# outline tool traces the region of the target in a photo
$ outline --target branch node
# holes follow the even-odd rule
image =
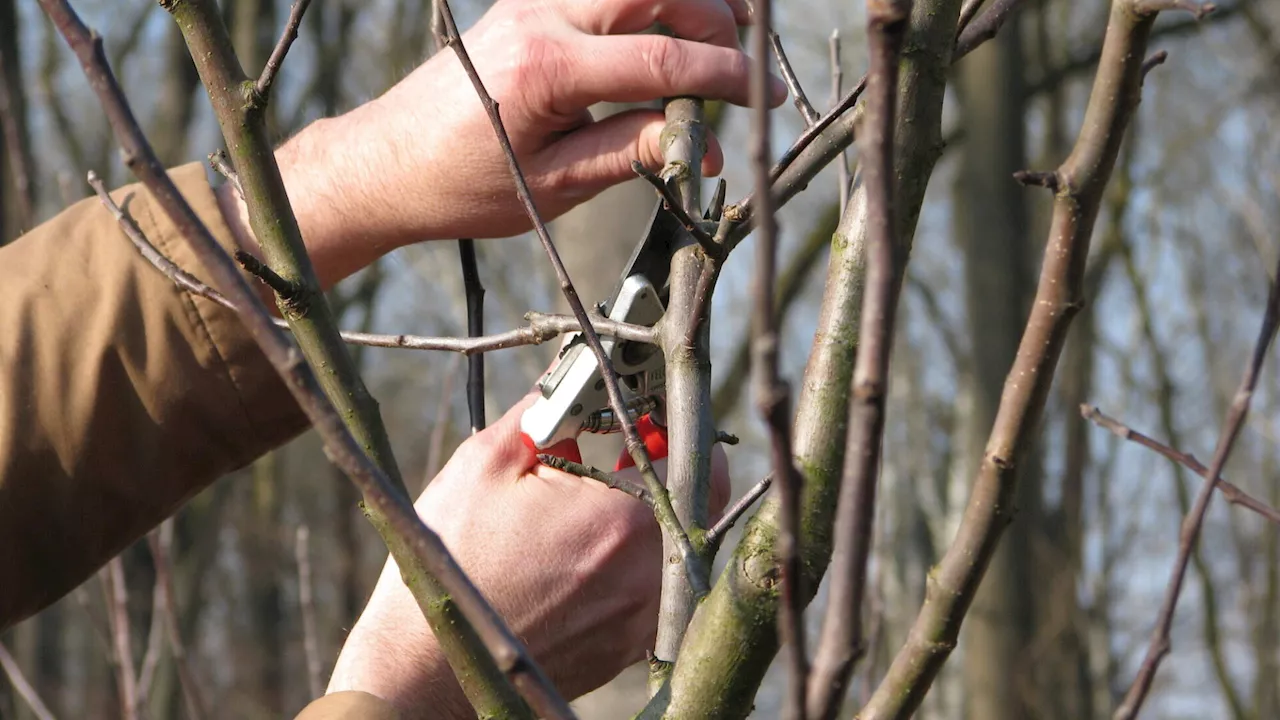
[[[670,184],[677,179],[678,175],[667,176],[665,168],[663,178],[646,168],[638,161],[632,161],[632,170],[650,183],[658,192],[665,206],[690,234],[712,260],[720,260],[724,254],[724,248],[696,221],[687,213],[675,194]],[[667,167],[683,164],[678,161]]]
[[[286,280],[264,263],[249,253],[238,249],[233,256],[241,267],[272,289],[277,296],[289,309],[304,313],[306,304],[304,301],[305,295],[304,289],[298,284]]]
[[[1165,63],[1168,58],[1168,52],[1164,50],[1160,50],[1144,61],[1141,67],[1141,74],[1144,81],[1147,75],[1156,67]]]
[[[1060,179],[1056,171],[1035,171],[1023,170],[1015,172],[1013,176],[1016,181],[1026,186],[1034,186],[1047,188],[1056,194],[1060,187]]]

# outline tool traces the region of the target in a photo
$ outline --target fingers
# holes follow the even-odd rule
[[[570,46],[564,59],[567,75],[574,78],[573,86],[565,88],[564,104],[573,107],[587,107],[597,102],[641,102],[661,97],[690,96],[727,101],[744,107],[750,104],[751,59],[739,50],[658,35],[626,35],[607,37],[584,37]],[[770,107],[776,107],[786,100],[786,87],[779,78],[771,77]]]
[[[663,166],[660,138],[665,122],[662,111],[635,110],[621,113],[570,133],[546,150],[538,162],[556,170],[548,175],[559,191],[574,187],[588,197],[614,184],[636,177],[630,163],[637,160],[655,172]],[[703,176],[716,176],[723,168],[723,154],[718,140],[709,133],[702,168]]]
[[[561,0],[560,6],[569,22],[585,32],[597,35],[612,35],[638,33],[658,23],[670,28],[677,37],[737,49],[739,45],[737,26],[748,22],[749,14],[743,1],[705,0]]]

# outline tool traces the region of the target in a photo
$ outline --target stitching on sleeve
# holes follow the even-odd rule
[[[208,321],[192,294],[171,283],[172,290],[179,295],[188,321],[203,337],[211,351],[214,369],[229,386],[233,392],[249,437],[256,437],[258,429],[246,403],[243,390],[232,371],[231,363],[226,359],[209,326]],[[177,262],[172,241],[187,244],[186,238],[178,237],[176,229],[169,229],[169,224],[163,225],[158,222],[152,207],[155,199],[148,197],[148,202],[142,204],[150,227],[156,228],[158,237],[154,241],[165,256]],[[237,441],[237,465],[253,461],[254,457],[245,457],[244,444]],[[195,258],[194,249],[184,247],[189,257]],[[183,267],[190,272],[192,267]]]

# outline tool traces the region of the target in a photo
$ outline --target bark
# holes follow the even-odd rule
[[[973,359],[966,367],[972,373],[972,407],[965,424],[965,456],[973,463],[963,474],[974,478],[999,403],[1003,384],[1014,357],[1034,289],[1033,254],[1026,190],[1012,176],[1026,166],[1023,55],[1018,18],[1014,17],[1006,31],[959,63],[957,91],[965,130],[955,207],[956,234],[965,254],[965,294]],[[1034,685],[1029,653],[1035,630],[1031,594],[1027,592],[1034,569],[1033,550],[1039,523],[1038,474],[1030,468],[1024,471],[1016,518],[1008,531],[1012,537],[997,550],[974,602],[973,616],[963,638],[966,717],[1012,720],[1032,716]]]
[[[866,193],[858,187],[834,236],[824,296],[814,341],[797,404],[793,451],[804,479],[801,507],[800,542],[807,602],[820,584],[831,556],[833,516],[845,449],[850,385],[861,301],[865,243]],[[750,711],[754,696],[777,649],[776,548],[779,506],[771,499],[752,518],[719,580],[693,619],[672,678],[668,717],[743,717]],[[896,235],[903,243],[902,258],[907,256],[927,184],[942,147],[940,122],[945,82],[960,4],[958,0],[917,1],[905,42],[898,86],[899,116],[894,147],[898,229]],[[839,155],[839,149],[824,145],[814,150],[814,155]],[[780,203],[799,185],[778,191]],[[806,152],[793,167],[805,162]]]

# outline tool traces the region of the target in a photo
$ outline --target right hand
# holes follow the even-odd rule
[[[660,135],[665,122],[661,110],[635,110],[593,123],[587,109],[600,101],[637,102],[684,94],[746,105],[749,100],[750,59],[739,48],[737,28],[749,20],[744,0],[499,0],[462,39],[489,92],[499,102],[501,115],[542,217],[548,221],[610,186],[633,177],[633,159],[655,170],[662,166]],[[379,98],[337,119],[315,123],[281,150],[291,168],[285,175],[309,245],[318,242],[360,243],[383,252],[420,239],[511,236],[532,227],[517,199],[509,169],[483,107],[454,52],[446,48]],[[723,160],[717,140],[710,136],[702,170],[718,174]],[[682,40],[655,34],[636,35],[657,22],[671,27]],[[775,78],[771,103],[776,106],[786,98],[785,86]]]

